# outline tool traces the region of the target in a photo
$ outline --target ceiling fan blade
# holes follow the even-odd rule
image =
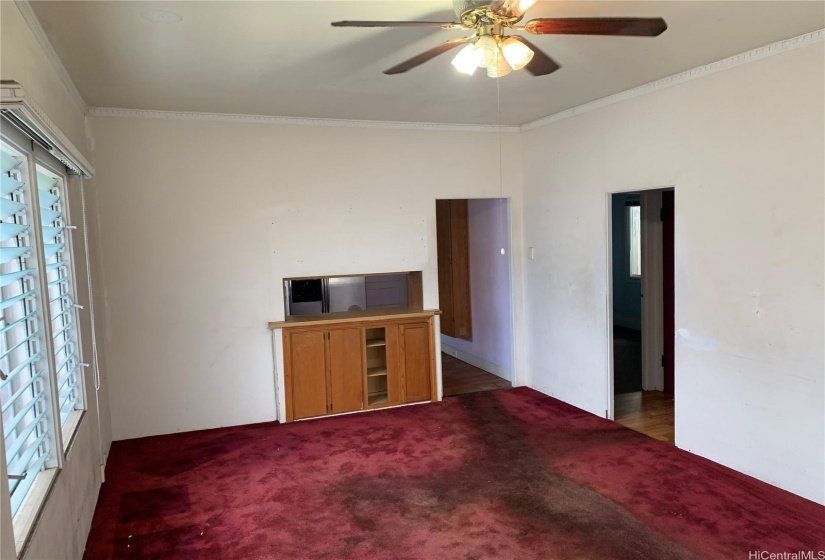
[[[516,39],[532,50],[534,54],[530,62],[524,68],[535,76],[541,76],[549,74],[561,68],[562,67],[545,53],[528,40],[520,36],[511,35]]]
[[[339,21],[330,23],[334,27],[408,27],[431,28],[456,29],[465,27],[461,23],[455,22],[440,22],[418,21]]]
[[[568,34],[591,35],[640,36],[658,36],[667,29],[667,23],[661,18],[542,18],[531,20],[524,25],[524,30],[534,34]]]
[[[464,37],[450,40],[393,67],[384,71],[384,74],[391,75],[397,74],[405,72],[430,60],[435,57],[471,40],[472,37]]]

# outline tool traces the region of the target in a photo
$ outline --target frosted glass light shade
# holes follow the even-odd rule
[[[469,75],[473,75],[477,67],[481,65],[483,57],[483,51],[479,49],[473,44],[469,44],[459,51],[455,58],[452,61],[452,65],[460,72]]]
[[[483,35],[476,41],[475,45],[476,49],[480,51],[481,55],[481,61],[478,65],[486,68],[497,63],[496,62],[498,49],[498,44],[495,38],[489,35]]]
[[[536,0],[496,0],[490,4],[490,10],[500,15],[507,17],[521,17],[528,9],[534,5]]]
[[[524,67],[532,60],[534,53],[531,49],[514,37],[510,37],[502,43],[501,50],[504,58],[513,70],[518,70]]]
[[[494,63],[486,65],[488,77],[496,78],[505,76],[510,73],[512,69],[501,52],[501,50],[497,48],[495,52]]]

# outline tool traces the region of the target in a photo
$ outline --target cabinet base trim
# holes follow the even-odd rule
[[[301,422],[311,420],[315,420],[331,418],[338,416],[341,416],[373,412],[380,410],[387,410],[396,408],[429,404],[436,401],[424,400],[426,401],[422,401],[411,403],[406,403],[395,405],[384,406],[373,408],[368,408],[361,410],[337,413],[332,413],[319,416],[296,419],[291,422]]]

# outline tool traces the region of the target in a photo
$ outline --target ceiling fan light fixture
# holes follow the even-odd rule
[[[452,65],[460,72],[469,75],[473,75],[476,69],[480,66],[483,61],[484,52],[473,44],[469,44],[459,51],[452,61]]]
[[[492,35],[482,35],[475,43],[476,50],[480,52],[480,56],[481,60],[479,66],[487,68],[496,64],[498,56],[498,51],[499,49],[497,40]]]
[[[502,42],[501,51],[506,62],[511,66],[513,70],[518,70],[526,66],[532,59],[535,53],[529,47],[514,37],[510,37]]]
[[[530,8],[535,4],[536,0],[496,0],[490,4],[490,11],[503,17],[512,18],[521,18],[526,12]]]
[[[518,0],[518,8],[520,12],[520,14],[523,14],[530,8],[535,4],[536,0]]]
[[[493,63],[486,66],[488,77],[495,78],[506,76],[512,71],[512,67],[507,62],[500,49],[497,48],[495,58]]]

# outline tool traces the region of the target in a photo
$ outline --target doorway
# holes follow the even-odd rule
[[[511,388],[513,383],[513,362],[509,204],[506,198],[490,199],[453,199],[436,201],[439,306],[441,310],[442,386],[445,397],[492,390]]]
[[[611,282],[610,314],[611,380],[614,419],[625,426],[671,444],[675,444],[674,323],[674,195],[673,188],[610,194]]]

